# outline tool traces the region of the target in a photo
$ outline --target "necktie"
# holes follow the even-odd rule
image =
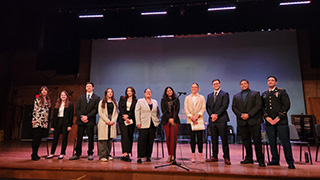
[[[88,103],[89,103],[90,95],[88,93],[87,102]]]
[[[218,92],[215,92],[214,95],[214,103],[215,103],[217,95]]]

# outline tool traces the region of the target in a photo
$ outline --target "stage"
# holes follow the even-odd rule
[[[80,179],[124,179],[128,180],[137,179],[141,180],[148,179],[166,179],[164,180],[175,179],[191,180],[198,179],[239,179],[320,179],[320,162],[315,162],[315,151],[316,147],[311,147],[313,161],[313,165],[304,162],[304,155],[301,163],[299,160],[299,146],[293,146],[293,152],[296,169],[292,170],[288,169],[283,154],[283,149],[281,149],[280,166],[267,167],[263,168],[258,166],[258,163],[247,165],[241,165],[240,162],[242,160],[241,149],[242,146],[238,144],[230,144],[231,166],[225,165],[221,153],[219,156],[220,162],[201,164],[197,155],[197,163],[191,163],[191,149],[189,144],[179,144],[177,150],[177,160],[183,167],[190,168],[190,172],[176,166],[172,166],[156,169],[155,166],[166,164],[167,154],[166,146],[164,143],[165,157],[157,160],[157,147],[154,143],[153,157],[151,162],[144,162],[141,164],[137,164],[136,159],[136,143],[134,143],[132,162],[124,162],[120,161],[121,153],[121,146],[120,142],[115,142],[116,155],[113,161],[105,162],[100,162],[97,155],[96,144],[95,145],[94,161],[88,161],[86,155],[87,143],[83,143],[83,155],[80,160],[70,161],[68,159],[72,154],[73,142],[69,142],[67,150],[67,154],[63,160],[58,160],[56,156],[53,159],[47,160],[43,158],[47,155],[47,149],[43,141],[39,150],[40,161],[32,161],[30,157],[31,151],[31,142],[12,141],[0,142],[0,179]],[[162,157],[161,150],[161,146],[159,143],[159,157]],[[61,141],[57,149],[56,154],[59,155]],[[303,147],[303,152],[307,151],[307,147]],[[204,143],[204,157],[205,155],[205,145]],[[51,147],[51,143],[49,143],[49,148]]]

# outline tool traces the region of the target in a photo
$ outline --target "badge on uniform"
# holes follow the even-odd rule
[[[277,98],[278,98],[278,97],[280,93],[279,92],[275,92],[277,93],[274,93]]]

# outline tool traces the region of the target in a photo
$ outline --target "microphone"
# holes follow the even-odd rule
[[[188,94],[185,92],[178,92],[179,95],[183,94],[184,95]]]

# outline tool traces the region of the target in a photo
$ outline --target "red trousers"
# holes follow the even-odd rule
[[[176,148],[177,140],[177,136],[179,124],[175,124],[175,126],[172,125],[168,122],[167,124],[163,126],[165,133],[167,146],[168,150],[168,154],[174,156]],[[175,136],[175,141],[174,139]],[[175,135],[174,133],[175,131]]]

